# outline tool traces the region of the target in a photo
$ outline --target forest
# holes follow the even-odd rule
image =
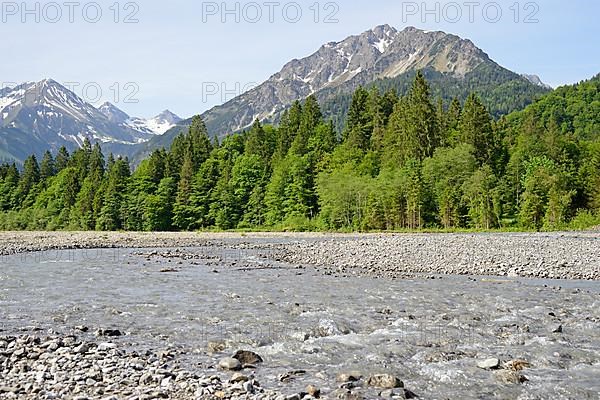
[[[423,74],[417,72],[409,92],[401,97],[393,89],[359,88],[353,94],[342,130],[325,118],[315,96],[293,104],[284,114],[278,126],[264,125],[257,121],[245,133],[228,136],[220,141],[210,138],[201,117],[195,117],[188,131],[179,135],[168,149],[157,150],[133,169],[127,159],[103,154],[100,145],[88,141],[70,155],[64,147],[55,154],[47,151],[41,159],[31,155],[21,168],[8,162],[0,166],[0,230],[128,230],[132,231],[253,230],[392,231],[440,229],[447,230],[489,230],[496,229],[539,230],[579,229],[600,224],[600,75],[579,84],[557,88],[523,110],[495,119],[478,96],[472,93],[463,103],[457,99],[447,102],[434,95]]]

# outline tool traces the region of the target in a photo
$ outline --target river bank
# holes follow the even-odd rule
[[[165,232],[161,233],[33,232],[0,232],[0,255],[20,254],[29,252],[74,249],[141,248],[177,248],[218,247],[231,250],[253,248],[268,251],[267,259],[295,264],[304,267],[311,266],[328,275],[372,276],[395,279],[423,274],[491,276],[581,280],[600,280],[600,232],[538,233],[426,234],[330,234],[308,233],[185,233]]]

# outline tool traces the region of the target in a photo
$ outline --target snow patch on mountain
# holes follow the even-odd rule
[[[390,45],[393,41],[394,40],[383,38],[382,38],[377,42],[372,45],[381,53],[385,53]]]

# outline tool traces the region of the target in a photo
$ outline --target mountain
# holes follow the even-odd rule
[[[531,74],[521,74],[521,76],[528,80],[530,82],[538,86],[548,89],[554,89],[549,85],[543,82],[539,76]]]
[[[155,135],[162,135],[182,121],[182,119],[170,111],[166,110],[153,118],[149,119],[131,118],[127,121],[128,126],[141,131],[150,132]]]
[[[146,142],[154,136],[163,133],[178,121],[178,117],[171,113],[164,113],[150,120],[131,118],[112,104],[106,103],[96,108],[59,83],[51,79],[46,79],[39,82],[25,83],[15,87],[0,89],[0,159],[22,161],[30,154],[40,154],[47,150],[57,151],[59,147],[64,146],[71,150],[80,146],[86,138],[93,142],[100,142],[106,151],[128,156],[134,153],[137,144]]]
[[[357,36],[352,36],[340,42],[325,43],[315,54],[301,60],[293,60],[284,66],[282,70],[256,88],[236,98],[222,106],[214,108],[204,116],[207,125],[213,127],[217,134],[240,130],[248,126],[256,119],[262,120],[268,118],[298,99],[302,99],[312,94],[348,85],[349,82],[367,84],[382,78],[392,78],[410,71],[431,67],[440,72],[462,77],[482,63],[490,62],[489,58],[471,42],[442,32],[424,32],[411,27],[400,32],[388,25],[382,25]]]
[[[125,124],[130,118],[128,114],[118,108],[110,102],[106,102],[97,108],[110,122],[117,124]]]
[[[539,83],[532,83],[530,79],[501,67],[471,41],[443,32],[429,32],[410,27],[400,31],[388,25],[382,25],[356,36],[352,36],[342,41],[326,43],[313,54],[303,59],[290,61],[277,73],[260,85],[222,105],[213,108],[202,115],[210,133],[216,136],[222,136],[248,128],[256,118],[262,121],[276,121],[282,112],[294,102],[315,94],[324,108],[325,114],[337,121],[337,126],[341,127],[351,93],[360,85],[395,89],[402,93],[407,90],[416,71],[422,69],[432,84],[433,94],[448,100],[455,96],[464,100],[471,91],[478,92],[494,116],[507,114],[531,103],[533,99],[549,90]],[[146,153],[159,143],[166,143],[189,125],[190,120],[186,120],[163,137],[154,139],[143,146]]]
[[[173,127],[183,120],[175,114],[168,110],[162,112],[153,118],[149,119],[144,119],[136,117],[131,117],[111,103],[106,102],[97,109],[104,114],[110,121],[124,127],[133,129],[137,131],[152,135],[161,135]]]

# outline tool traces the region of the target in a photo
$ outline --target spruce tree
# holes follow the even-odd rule
[[[491,117],[477,95],[473,93],[466,100],[461,116],[459,127],[459,139],[461,143],[470,144],[475,148],[475,155],[480,165],[486,164],[490,165],[494,165],[494,158],[496,154],[496,144],[494,138],[494,131],[492,125]]]
[[[440,144],[440,137],[435,108],[431,101],[430,92],[430,88],[421,71],[419,71],[416,76],[412,87],[408,95],[407,123],[406,128],[409,136],[413,136],[418,140],[419,146],[419,155],[421,159],[432,156],[435,150]]]
[[[373,116],[370,105],[370,97],[369,92],[360,86],[354,93],[348,114],[347,121],[343,136],[344,140],[350,147],[364,151],[367,151],[370,147],[371,136],[373,129]]]
[[[45,182],[48,179],[56,174],[56,164],[53,156],[49,150],[44,153],[40,167],[40,179]]]
[[[69,153],[65,147],[66,146],[61,146],[58,151],[55,162],[56,162],[56,171],[57,173],[61,171],[67,167],[70,159],[70,157]]]
[[[192,122],[187,136],[191,146],[191,151],[193,170],[197,171],[200,167],[208,158],[212,150],[212,146],[205,123],[199,115],[192,117]]]
[[[194,226],[196,219],[191,205],[191,201],[193,174],[193,156],[190,150],[185,155],[183,164],[181,169],[176,198],[173,210],[173,225],[181,230],[188,230]]]

